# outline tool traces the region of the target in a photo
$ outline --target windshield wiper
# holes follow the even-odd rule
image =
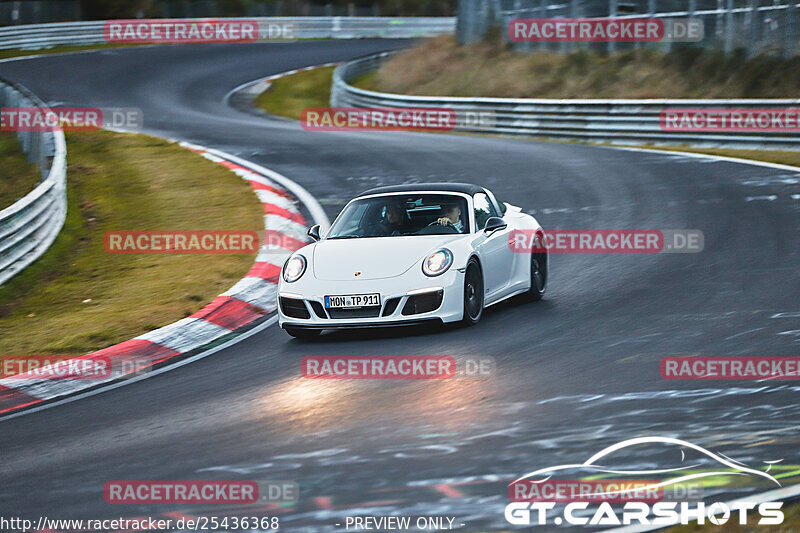
[[[326,240],[347,239],[357,238],[361,238],[361,236],[355,235],[341,235],[343,236],[339,236],[327,237]]]

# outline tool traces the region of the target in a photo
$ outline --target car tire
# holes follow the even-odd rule
[[[540,251],[531,252],[530,288],[526,294],[528,301],[538,301],[542,299],[546,291],[547,286],[549,262],[547,248]],[[539,242],[544,243],[544,239],[540,237]]]
[[[484,286],[482,272],[478,263],[473,257],[468,263],[465,271],[463,301],[463,314],[462,325],[469,326],[476,324],[480,321],[483,312],[484,304]]]
[[[302,339],[311,339],[315,338],[321,334],[321,330],[308,329],[302,328],[298,328],[286,327],[285,330],[289,335],[295,338]]]

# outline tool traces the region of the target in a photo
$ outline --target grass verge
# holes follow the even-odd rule
[[[22,150],[22,146],[13,132],[0,131],[0,210],[4,209],[33,190],[40,179],[40,175],[36,165],[27,161],[26,157]]]
[[[16,57],[22,57],[34,55],[43,55],[61,53],[109,49],[147,45],[148,43],[105,43],[105,44],[57,46],[47,48],[32,50],[14,49],[0,50],[0,59],[4,59]]]
[[[63,230],[48,251],[26,270],[0,287],[0,354],[22,355],[41,354],[77,355],[90,352],[131,338],[190,315],[239,280],[251,267],[255,255],[122,255],[105,253],[102,236],[109,230],[263,230],[262,208],[246,182],[230,171],[170,142],[143,135],[102,132],[68,132],[68,216]]]
[[[391,58],[374,74],[361,78],[355,85],[365,89],[412,95],[541,98],[800,98],[800,56],[789,58],[762,56],[747,58],[741,49],[727,58],[722,52],[697,48],[677,47],[668,53],[650,49],[623,51],[611,54],[586,50],[565,54],[542,51],[529,53],[510,51],[497,39],[460,47],[453,36],[440,36],[403,51]]]
[[[800,151],[755,150],[730,149],[718,148],[694,148],[682,145],[678,146],[657,146],[647,145],[645,146],[630,146],[634,148],[644,148],[656,150],[664,150],[685,152],[714,155],[752,160],[782,164],[800,167]]]
[[[321,67],[321,68],[300,72],[280,78],[271,83],[270,87],[256,98],[255,105],[265,111],[272,114],[299,120],[303,109],[311,107],[329,107],[332,76],[335,67]]]

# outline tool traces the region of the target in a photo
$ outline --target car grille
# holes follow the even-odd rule
[[[331,319],[367,318],[375,318],[379,316],[380,311],[380,307],[364,307],[366,308],[350,309],[335,309],[329,308],[328,311]]]

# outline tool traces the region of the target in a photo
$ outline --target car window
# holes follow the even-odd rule
[[[352,235],[356,234],[366,211],[369,206],[367,203],[359,203],[355,202],[348,205],[342,213],[339,218],[341,221],[337,228],[337,234],[344,236]]]
[[[359,199],[350,203],[335,220],[325,237],[329,239],[407,236],[411,235],[454,234],[469,233],[467,210],[467,200],[462,196],[448,194],[410,193],[408,194],[396,194]]]
[[[485,193],[476,193],[473,198],[476,227],[476,231],[479,231],[484,228],[487,220],[491,217],[495,217],[499,216],[496,210]]]

